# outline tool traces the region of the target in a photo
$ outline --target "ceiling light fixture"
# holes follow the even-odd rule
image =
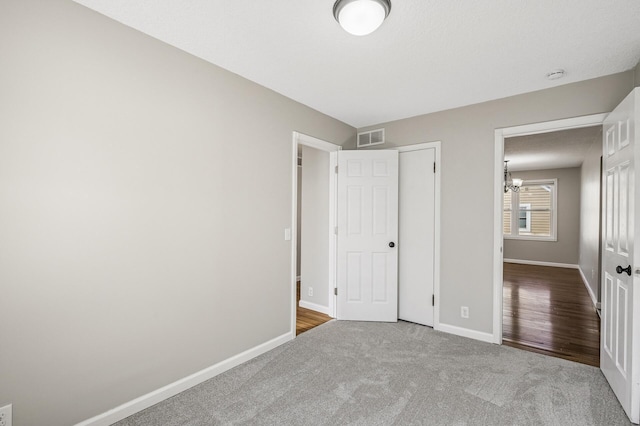
[[[523,179],[512,179],[511,174],[508,170],[507,164],[510,160],[505,160],[504,173],[504,193],[506,193],[510,190],[514,192],[519,192],[520,188],[523,183]]]
[[[367,35],[379,28],[390,12],[391,8],[391,4],[390,0],[337,0],[334,5],[333,12],[335,18],[345,31],[353,35],[360,36]]]

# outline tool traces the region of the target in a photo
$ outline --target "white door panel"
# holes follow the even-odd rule
[[[631,421],[638,424],[640,409],[640,323],[638,317],[640,313],[640,292],[637,286],[640,279],[634,272],[640,265],[640,250],[636,251],[634,246],[640,235],[640,225],[636,231],[636,223],[640,224],[640,208],[635,208],[635,200],[639,199],[636,192],[640,189],[639,176],[635,172],[635,166],[640,160],[640,146],[636,129],[638,109],[639,88],[634,90],[605,120],[603,137],[604,165],[604,180],[603,233],[602,312],[601,335],[601,369]]]
[[[338,156],[338,202],[337,297],[337,318],[344,320],[378,321],[393,322],[397,321],[397,250],[396,246],[398,233],[398,151],[376,150],[378,151],[339,151]]]
[[[399,318],[424,325],[433,326],[434,314],[432,299],[434,291],[435,227],[435,175],[433,167],[435,163],[435,147],[418,150],[399,152],[399,245],[398,249],[399,261],[398,287],[399,295]]]

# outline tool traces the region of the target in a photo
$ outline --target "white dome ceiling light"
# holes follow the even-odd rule
[[[367,35],[379,28],[390,12],[391,8],[391,4],[390,0],[337,0],[334,5],[333,12],[335,18],[345,31],[353,35],[360,36]]]

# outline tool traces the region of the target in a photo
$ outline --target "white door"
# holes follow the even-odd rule
[[[398,219],[398,152],[394,150],[378,150],[374,151],[338,151],[338,174],[337,229],[338,233],[337,256],[337,319],[342,320],[351,320],[396,322],[398,318],[397,255]]]
[[[398,269],[399,309],[398,318],[424,325],[433,326],[434,310],[433,304],[434,284],[435,234],[435,147],[417,150],[399,152],[399,240],[401,244],[398,248]]]
[[[605,120],[603,130],[603,177],[604,202],[602,299],[601,346],[601,369],[628,416],[633,423],[638,423],[640,403],[640,289],[640,278],[636,272],[640,265],[640,250],[635,250],[634,243],[640,236],[640,208],[635,208],[635,194],[640,188],[640,174],[635,173],[634,164],[639,164],[640,146],[636,129],[639,89],[635,89]]]

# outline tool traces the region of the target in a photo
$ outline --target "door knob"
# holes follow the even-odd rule
[[[389,247],[391,247],[391,248],[395,247],[395,243],[393,242],[389,242]]]
[[[624,271],[625,272],[630,276],[631,276],[631,265],[630,265],[625,268],[621,267],[623,266],[618,265],[616,268],[616,272],[621,275]]]

